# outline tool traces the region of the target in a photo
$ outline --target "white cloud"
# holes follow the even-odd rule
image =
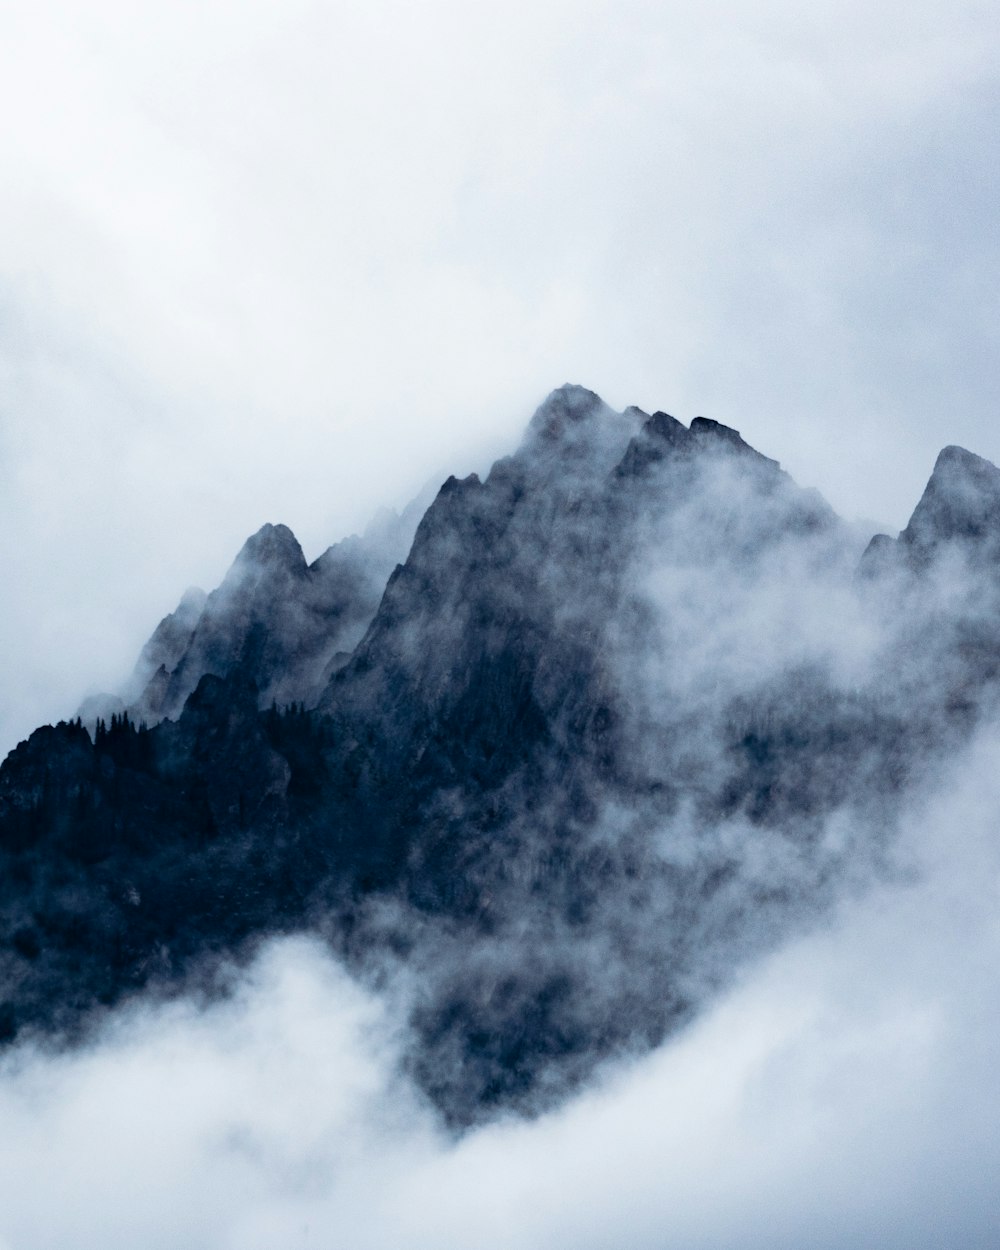
[[[217,582],[245,536],[266,520],[290,523],[312,555],[383,503],[401,503],[433,473],[464,471],[513,444],[537,399],[564,380],[583,381],[616,405],[665,406],[687,420],[700,411],[734,425],[843,510],[904,522],[941,444],[957,441],[1000,459],[995,426],[995,132],[997,19],[980,5],[788,4],[588,4],[300,3],[129,4],[13,1],[0,6],[0,107],[10,122],[0,139],[0,454],[0,575],[6,592],[0,742],[7,745],[41,719],[72,711],[87,685],[113,683],[189,582]]]
[[[38,722],[72,712],[88,684],[115,685],[155,623],[190,582],[217,583],[245,535],[267,520],[291,523],[312,555],[384,502],[401,504],[433,471],[463,471],[514,442],[533,405],[550,386],[578,379],[610,400],[723,419],[841,507],[903,524],[941,445],[958,441],[1000,460],[995,420],[997,15],[977,4],[580,4],[63,3],[0,3],[0,423],[1,751]],[[232,1002],[201,1013],[184,1003],[122,1017],[96,1047],[68,1058],[15,1051],[0,1074],[0,1250],[58,1247],[530,1247],[887,1247],[994,1246],[998,1142],[996,746],[985,742],[937,805],[913,818],[928,879],[845,907],[837,927],[780,952],[679,1040],[535,1124],[500,1124],[450,1144],[394,1069],[394,1019],[307,943],[273,946]]]
[[[0,1071],[0,1236],[12,1250],[117,1244],[235,1250],[270,1247],[531,1248],[788,1248],[875,1245],[902,1250],[992,1246],[995,1239],[995,1175],[1000,1163],[997,990],[1000,858],[994,834],[1000,742],[987,738],[974,747],[939,794],[912,814],[903,858],[920,880],[879,889],[844,906],[833,925],[779,951],[679,1038],[537,1122],[501,1122],[451,1142],[393,1066],[401,1042],[390,1010],[354,985],[312,944],[298,939],[271,945],[229,1002],[201,1011],[183,1003],[121,1015],[92,1049],[61,1058],[23,1048],[8,1055]]]

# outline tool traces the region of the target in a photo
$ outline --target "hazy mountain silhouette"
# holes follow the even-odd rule
[[[136,992],[222,991],[217,955],[239,957],[264,935],[307,927],[323,934],[362,976],[405,986],[410,1006],[412,1071],[451,1123],[468,1124],[509,1106],[529,1113],[566,1094],[606,1056],[649,1047],[684,1021],[749,958],[816,918],[844,892],[891,870],[893,829],[902,800],[917,792],[995,704],[1000,668],[997,561],[1000,539],[1000,470],[968,452],[946,447],[906,530],[870,541],[728,428],[698,417],[688,428],[665,413],[615,412],[582,387],[561,387],[536,412],[519,449],[480,478],[448,479],[423,515],[392,519],[308,563],[287,527],[266,525],[247,542],[221,586],[206,597],[191,591],[155,631],[120,701],[91,706],[93,734],[79,720],[37,730],[0,769],[1,1035],[8,1040],[33,1029],[72,1040],[101,1010]]]

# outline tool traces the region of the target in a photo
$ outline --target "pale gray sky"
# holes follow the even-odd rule
[[[685,421],[701,413],[729,423],[844,512],[904,525],[941,445],[955,441],[1000,461],[995,354],[998,334],[997,131],[1000,12],[987,3],[734,1],[697,4],[547,0],[498,4],[199,0],[194,2],[0,0],[0,539],[5,608],[0,636],[0,753],[41,721],[71,713],[86,690],[119,682],[151,629],[190,583],[216,585],[245,536],[267,521],[291,524],[312,556],[384,503],[401,504],[433,474],[471,469],[512,445],[540,397],[567,379],[589,385],[616,406],[664,407]]]

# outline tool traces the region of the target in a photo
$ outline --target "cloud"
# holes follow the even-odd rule
[[[1000,863],[994,828],[1000,739],[986,734],[961,758],[940,790],[911,809],[899,857],[900,879],[846,902],[831,922],[744,973],[738,986],[687,1031],[640,1062],[611,1069],[589,1091],[535,1121],[504,1120],[455,1140],[445,1135],[396,1065],[406,1041],[391,1003],[353,984],[316,944],[299,938],[270,945],[227,1001],[205,1008],[184,1001],[117,1015],[91,1049],[60,1056],[22,1046],[4,1058],[0,1080],[0,1237],[11,1250],[70,1244],[82,1249],[116,1243],[220,1249],[266,1247],[547,1248],[560,1246],[796,1248],[876,1244],[898,1250],[991,1246],[995,1237],[995,1177],[1000,1158],[996,971],[1000,947],[996,908]]]
[[[0,106],[15,122],[0,140],[1,445],[0,572],[12,609],[3,628],[4,745],[128,669],[144,639],[189,583],[216,584],[245,537],[266,521],[290,523],[311,556],[385,503],[400,505],[431,476],[474,469],[511,444],[540,396],[566,379],[587,383],[619,407],[631,402],[730,422],[845,511],[903,524],[940,445],[957,440],[997,460],[993,300],[997,19],[977,4],[884,6],[721,2],[697,7],[643,3],[458,5],[214,3],[171,6],[46,0],[2,8]]]
[[[995,354],[997,18],[976,4],[656,5],[307,4],[75,5],[3,6],[0,105],[15,122],[0,140],[0,378],[0,577],[5,589],[0,747],[75,707],[88,684],[118,685],[151,629],[192,581],[214,586],[246,536],[266,520],[291,523],[312,556],[383,503],[400,504],[434,472],[465,472],[513,445],[538,398],[566,378],[592,385],[618,406],[632,402],[725,420],[844,510],[903,525],[941,444],[959,441],[997,460]],[[91,1049],[62,1057],[22,1048],[6,1057],[0,1077],[0,1248],[146,1246],[654,1247],[992,1246],[995,1241],[997,966],[996,742],[981,739],[938,798],[911,812],[909,849],[923,876],[845,904],[831,926],[776,953],[681,1037],[553,1113],[448,1139],[396,1066],[408,1040],[392,1008],[352,983],[313,943],[272,945],[226,1004],[138,1008],[116,1019]]]

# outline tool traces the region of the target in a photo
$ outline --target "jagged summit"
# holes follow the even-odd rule
[[[526,442],[534,439],[555,440],[564,435],[569,428],[596,416],[614,416],[613,412],[598,394],[580,385],[567,383],[551,392],[533,414],[526,432]]]
[[[741,455],[753,458],[760,462],[779,468],[779,462],[765,456],[743,440],[738,431],[711,419],[699,416],[693,419],[689,428],[691,434],[697,445],[704,447],[716,447],[722,444],[730,451],[734,451]]]
[[[332,546],[309,567],[288,527],[267,524],[246,543],[219,589],[187,597],[150,640],[143,696],[93,739],[77,724],[37,733],[0,771],[0,940],[11,1000],[0,1004],[0,1041],[25,1029],[56,1030],[149,984],[181,984],[211,954],[233,955],[263,935],[312,927],[376,979],[400,959],[414,988],[410,1069],[452,1124],[470,1124],[511,1106],[530,1113],[575,1087],[607,1056],[648,1048],[681,1023],[746,960],[837,901],[839,887],[891,859],[893,826],[920,781],[1000,705],[1000,614],[951,592],[990,580],[982,568],[953,561],[942,584],[918,570],[895,596],[900,556],[923,546],[991,551],[1000,528],[1000,470],[968,452],[945,448],[905,535],[873,542],[872,577],[886,576],[884,595],[857,581],[859,534],[730,427],[699,417],[686,426],[664,411],[612,410],[593,391],[566,385],[536,411],[522,445],[484,476],[449,477],[418,521],[384,516],[371,531]]]
[[[567,384],[552,392],[533,414],[521,444],[513,459],[535,480],[546,480],[556,486],[562,485],[571,491],[575,489],[574,478],[582,488],[585,482],[609,473],[624,453],[629,441],[640,430],[646,415],[636,408],[629,408],[622,412],[615,411],[597,394],[580,386]]]
[[[647,475],[677,452],[679,471],[691,486],[690,460],[736,454],[750,464],[777,469],[777,464],[748,447],[736,431],[706,418],[696,418],[689,429],[663,410],[650,415],[634,405],[618,413],[591,389],[568,383],[549,394],[531,418],[519,450],[496,463],[484,482],[475,474],[445,481],[424,514],[427,498],[415,501],[402,517],[384,510],[360,537],[350,536],[307,564],[299,542],[288,525],[267,523],[246,541],[216,592],[187,596],[150,638],[124,697],[103,697],[107,708],[128,706],[136,718],[153,723],[162,717],[176,717],[203,674],[224,677],[238,669],[258,688],[261,700],[325,702],[327,685],[345,665],[371,622],[392,568],[406,556],[411,538],[418,538],[408,579],[426,592],[449,562],[449,553],[460,543],[471,561],[468,577],[476,578],[480,551],[488,550],[494,563],[514,544],[524,552],[523,533],[546,534],[549,519],[587,499],[599,500],[609,474],[620,480]],[[575,543],[588,545],[587,530],[600,525],[584,511]],[[390,602],[401,592],[394,582]],[[558,561],[570,568],[569,555]]]
[[[652,467],[663,462],[671,453],[681,451],[689,442],[690,434],[687,428],[677,419],[662,411],[657,411],[644,421],[638,433],[631,439],[621,460],[614,471],[618,478],[641,476],[649,472]]]
[[[335,669],[344,663],[370,623],[392,567],[405,556],[427,497],[425,491],[401,514],[383,508],[361,536],[353,535],[330,547],[308,566],[298,540],[286,524],[265,524],[244,543],[219,587],[208,595],[196,588],[185,593],[176,611],[162,620],[143,649],[132,676],[120,695],[100,695],[89,698],[79,711],[89,725],[127,709],[135,721],[153,724],[164,718],[176,719],[204,675],[225,679],[236,674],[256,688],[261,704],[299,702],[313,703]]]
[[[960,557],[973,565],[994,566],[1000,562],[1000,469],[988,460],[957,445],[948,445],[938,454],[932,473],[907,525],[895,541],[886,534],[874,535],[862,559],[862,572],[867,578],[907,570],[914,574],[924,572],[940,557]]]
[[[637,409],[629,409],[643,416],[643,425],[631,441],[616,471],[619,477],[641,474],[673,455],[737,456],[766,469],[780,470],[779,462],[763,455],[743,440],[738,431],[716,421],[703,417],[695,417],[688,428],[666,412],[658,411],[648,418]]]
[[[965,546],[1000,544],[1000,469],[989,461],[961,447],[950,445],[940,452],[926,488],[899,540],[916,553],[925,554],[942,541],[958,541]]]
[[[611,408],[597,393],[577,384],[565,384],[549,394],[531,418],[518,453],[512,458],[538,473],[546,471],[556,475],[585,469],[596,474],[615,470],[619,476],[627,476],[663,459],[669,449],[692,453],[735,452],[762,465],[780,468],[779,462],[766,457],[744,441],[738,431],[706,417],[695,417],[688,427],[661,409],[651,415],[634,404],[619,412]],[[494,474],[504,474],[509,458],[494,465]]]
[[[273,569],[280,568],[296,574],[304,573],[308,567],[300,544],[291,529],[283,524],[274,525],[267,523],[246,540],[229,573],[238,573],[251,566],[260,569]]]
[[[648,419],[643,427],[644,433],[649,437],[668,442],[676,441],[685,427],[680,421],[671,415],[661,410],[657,410]]]

